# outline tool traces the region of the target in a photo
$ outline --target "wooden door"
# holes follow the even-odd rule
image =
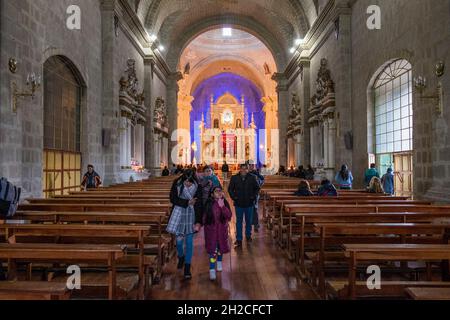
[[[413,157],[412,153],[401,153],[399,154],[394,154],[395,183],[395,191],[397,196],[412,196],[413,192]]]

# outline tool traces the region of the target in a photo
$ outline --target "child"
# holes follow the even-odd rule
[[[222,271],[223,254],[230,253],[229,239],[228,224],[231,220],[232,214],[230,206],[228,202],[224,197],[224,192],[220,186],[212,188],[209,199],[206,203],[203,219],[205,238],[205,245],[210,261],[210,280],[216,280],[216,267],[218,272]]]

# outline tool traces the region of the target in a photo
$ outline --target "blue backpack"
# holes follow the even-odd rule
[[[6,179],[3,176],[0,180],[0,218],[9,218],[14,216],[17,210],[20,198],[21,193],[21,189],[15,186]]]

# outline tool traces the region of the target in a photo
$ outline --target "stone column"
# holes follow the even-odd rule
[[[336,134],[336,122],[334,118],[329,118],[327,122],[328,122],[328,162],[327,167],[333,170],[335,169],[335,154]]]
[[[103,129],[108,130],[111,136],[110,145],[103,148],[105,175],[103,181],[106,186],[119,181],[118,171],[120,167],[119,122],[120,111],[119,108],[119,85],[120,75],[116,70],[115,58],[117,57],[117,46],[115,33],[114,18],[115,14],[114,9],[116,5],[116,0],[101,0],[101,7],[102,43],[102,80],[103,84],[102,93],[102,104],[103,114],[102,123]]]
[[[306,166],[310,163],[311,159],[311,155],[310,132],[309,128],[310,126],[308,120],[310,117],[309,113],[309,109],[311,105],[311,96],[310,73],[310,64],[309,60],[301,61],[303,79],[301,84],[303,105],[302,115],[303,127],[303,134],[301,137],[301,144],[302,148],[301,163]]]
[[[276,89],[278,94],[278,115],[279,123],[278,127],[279,133],[279,152],[278,157],[275,153],[274,157],[277,157],[279,160],[279,164],[286,166],[288,165],[287,160],[287,127],[289,120],[289,103],[288,80],[284,74],[276,73],[273,78],[278,84]]]
[[[177,104],[179,88],[178,81],[183,78],[181,72],[176,72],[171,74],[168,78],[167,89],[167,108],[169,127],[169,141],[168,145],[169,165],[171,168],[172,164],[177,164],[178,154],[178,146],[177,148],[178,140],[178,136],[175,134],[178,128],[178,109],[177,111],[178,102]]]
[[[152,174],[156,174],[157,169],[160,169],[155,166],[156,161],[155,144],[154,121],[154,108],[153,85],[153,81],[155,62],[153,57],[149,57],[144,59],[144,89],[146,113],[146,117],[147,121],[145,125],[145,168],[151,172]]]

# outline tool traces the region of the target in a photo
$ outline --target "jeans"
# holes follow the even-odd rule
[[[193,246],[194,234],[191,234],[180,237],[177,236],[176,243],[178,257],[185,257],[185,264],[191,264],[192,259],[193,255]],[[184,244],[186,244],[185,248],[184,249]]]
[[[255,228],[259,228],[259,221],[258,208],[256,207],[254,207],[253,218],[253,224]]]
[[[243,208],[239,207],[235,207],[236,211],[236,233],[237,233],[236,237],[237,241],[242,241],[243,239],[243,221],[245,216],[245,233],[247,238],[250,238],[251,236],[253,220],[253,214],[254,208],[253,206],[251,207]]]

